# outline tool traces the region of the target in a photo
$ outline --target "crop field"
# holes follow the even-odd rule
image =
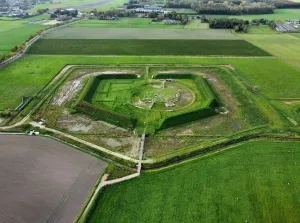
[[[34,34],[39,30],[43,28],[48,27],[43,25],[36,21],[44,19],[46,17],[43,15],[27,19],[17,20],[9,21],[11,20],[0,20],[0,54],[8,54],[13,47],[19,45],[23,42],[27,40],[30,36]],[[30,21],[33,21],[34,24],[29,24]]]
[[[239,34],[240,37],[259,47],[281,59],[288,63],[289,63],[297,67],[300,67],[300,43],[299,38],[296,37],[288,34],[272,34],[274,35],[266,34],[253,34],[249,35],[245,34]]]
[[[105,11],[113,9],[120,7],[123,7],[125,3],[129,3],[128,2],[127,0],[103,0],[99,1],[96,1],[94,4],[92,3],[84,5],[82,6],[84,7],[80,7],[83,11],[88,12],[89,12],[94,9],[97,9],[99,11]]]
[[[243,40],[178,40],[180,39],[172,40],[155,40],[153,39],[149,40],[141,39],[137,40],[125,39],[102,39],[93,39],[89,40],[85,39],[40,39],[29,49],[28,54],[53,55],[130,55],[175,55],[212,56],[216,55],[225,56],[270,56],[270,54]]]
[[[300,33],[294,33],[290,34],[290,35],[300,38]]]
[[[199,158],[189,162],[163,170],[144,173],[141,177],[104,188],[94,209],[87,222],[125,222],[142,221],[146,219],[150,222],[210,222],[219,220],[223,222],[297,222],[300,218],[299,211],[300,193],[298,189],[300,178],[296,173],[300,171],[300,166],[296,163],[300,160],[299,142],[263,142],[253,142],[241,145],[218,154],[203,158]]]
[[[79,8],[82,6],[87,6],[84,8],[94,8],[93,5],[88,5],[95,3],[95,6],[110,3],[115,1],[113,0],[90,0],[62,0],[58,2],[55,2],[39,4],[34,5],[34,7],[26,11],[32,12],[36,12],[39,9],[43,9],[47,8],[51,9],[64,8],[70,7],[69,8],[73,7],[75,8]]]
[[[179,29],[184,28],[184,25],[167,25],[161,22],[155,22],[151,23],[152,19],[148,18],[121,18],[117,20],[98,20],[94,19],[86,20],[80,22],[72,25],[71,28],[76,28],[80,27],[89,28],[153,28],[174,29]]]
[[[16,46],[20,45],[23,42],[27,40],[30,36],[31,35],[35,34],[37,31],[45,27],[41,25],[33,24],[35,25],[29,25],[22,27],[17,28],[1,32],[0,30],[0,54],[8,54],[13,47]]]
[[[239,38],[231,33],[230,30],[224,30],[206,29],[202,30],[194,29],[181,29],[184,27],[177,27],[180,29],[166,29],[163,27],[169,27],[166,25],[160,25],[156,24],[154,28],[114,28],[113,27],[109,28],[105,27],[101,28],[87,26],[89,27],[67,27],[59,29],[45,35],[43,38],[48,39],[108,39],[164,39],[168,40],[177,39],[192,39],[231,40],[238,40]]]
[[[188,29],[201,29],[202,31],[203,33],[204,31],[205,30],[210,30],[209,25],[208,23],[203,23],[199,20],[189,20],[188,24],[183,28]],[[229,30],[219,29],[218,28],[219,33],[223,32],[227,32]]]
[[[33,96],[66,64],[102,64],[135,63],[157,63],[172,64],[201,64],[206,65],[227,64],[231,64],[240,75],[250,81],[252,85],[258,86],[260,93],[269,98],[299,98],[300,90],[298,84],[300,81],[300,71],[288,65],[275,58],[205,58],[165,57],[147,57],[143,56],[137,57],[115,57],[63,56],[46,56],[28,55],[23,58],[5,67],[0,70],[0,90],[2,93],[0,99],[0,110],[4,110],[8,108],[15,108],[20,104],[22,96]]]
[[[274,14],[270,14],[252,15],[207,15],[208,18],[235,18],[244,20],[248,20],[250,21],[254,19],[260,19],[262,18],[270,20],[274,20],[278,19],[283,20],[298,19],[299,17],[300,9],[276,9]]]
[[[0,151],[0,163],[1,167],[0,173],[2,177],[0,183],[1,187],[0,214],[0,222],[73,222],[82,205],[97,181],[97,179],[103,172],[107,164],[103,161],[88,155],[68,146],[48,138],[42,137],[36,137],[8,135],[0,135],[1,144]]]
[[[247,30],[247,34],[274,34],[278,33],[276,31],[271,29],[270,26],[266,25],[262,25],[258,26],[249,26]]]

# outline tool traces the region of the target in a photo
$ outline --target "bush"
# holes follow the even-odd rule
[[[1,111],[0,113],[0,117],[6,118],[11,117],[11,112],[9,111]]]

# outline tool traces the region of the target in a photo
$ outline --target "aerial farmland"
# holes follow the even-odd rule
[[[80,223],[117,222],[300,222],[299,170],[300,158],[300,2],[276,1],[249,2],[229,1],[225,3],[216,1],[130,1],[119,0],[101,1],[86,0],[81,2],[74,0],[64,0],[60,2],[23,3],[22,7],[16,7],[8,0],[0,1],[0,173],[0,222],[9,223],[45,222]],[[277,27],[291,27],[288,32]]]

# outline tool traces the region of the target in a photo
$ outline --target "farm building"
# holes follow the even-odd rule
[[[163,13],[164,11],[162,7],[156,6],[146,5],[142,8],[137,8],[133,10],[136,12],[141,13],[145,13],[156,12]]]
[[[276,30],[280,32],[295,32],[298,30],[291,25],[287,23],[284,24],[277,24],[276,26]]]

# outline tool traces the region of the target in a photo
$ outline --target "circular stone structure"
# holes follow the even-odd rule
[[[195,96],[193,92],[189,88],[184,85],[173,80],[153,80],[148,83],[140,86],[134,90],[133,99],[133,105],[139,108],[144,109],[148,109],[159,110],[164,111],[181,109],[186,107],[192,104],[194,100]]]

